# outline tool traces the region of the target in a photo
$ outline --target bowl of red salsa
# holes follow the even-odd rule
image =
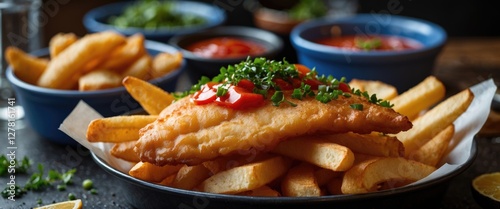
[[[305,22],[295,27],[290,34],[291,42],[297,53],[298,62],[308,67],[317,69],[318,73],[328,75],[333,75],[337,77],[344,77],[348,80],[355,79],[379,80],[394,85],[401,92],[413,86],[431,74],[433,69],[435,60],[445,44],[447,37],[446,31],[437,24],[420,19],[388,14],[359,14],[353,16],[335,19],[327,18],[318,19]]]
[[[197,33],[175,36],[170,39],[169,44],[179,49],[182,53],[187,62],[187,71],[191,82],[196,83],[202,76],[213,77],[219,74],[222,67],[238,63],[248,58],[261,57],[272,59],[283,49],[283,42],[280,37],[270,32],[260,29],[250,27],[238,26],[224,26]]]

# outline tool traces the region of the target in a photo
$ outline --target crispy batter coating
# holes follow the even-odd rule
[[[392,109],[373,104],[361,97],[354,96],[348,98],[341,97],[328,103],[322,103],[312,98],[301,100],[293,100],[298,106],[283,105],[276,107],[269,103],[261,107],[244,110],[236,110],[219,106],[215,104],[199,105],[193,104],[187,96],[164,109],[156,121],[141,129],[141,136],[136,145],[135,150],[143,161],[159,165],[183,163],[194,165],[220,156],[224,156],[251,149],[256,149],[260,151],[267,151],[273,148],[277,143],[290,137],[316,133],[343,133],[347,132],[364,133],[378,132],[387,133],[396,133],[410,129],[412,124],[407,117],[399,114]],[[363,104],[363,110],[357,110],[350,107],[350,104]]]

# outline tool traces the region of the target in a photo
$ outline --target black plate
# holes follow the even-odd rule
[[[252,197],[231,195],[217,194],[184,190],[164,186],[140,180],[135,178],[112,167],[92,152],[92,156],[95,162],[103,169],[124,182],[119,185],[126,196],[129,204],[137,208],[153,209],[162,208],[203,209],[212,209],[210,208],[222,209],[226,208],[245,209],[255,208],[262,209],[275,209],[297,207],[304,207],[317,209],[366,208],[437,208],[440,201],[448,186],[449,180],[466,170],[473,162],[477,153],[477,145],[473,139],[470,156],[466,162],[455,170],[446,175],[433,180],[409,186],[365,194],[324,196],[320,197]]]

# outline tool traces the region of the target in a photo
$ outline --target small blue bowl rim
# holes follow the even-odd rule
[[[95,8],[86,13],[83,18],[83,25],[91,32],[96,32],[109,30],[113,30],[127,35],[131,35],[139,32],[144,34],[147,37],[153,37],[157,38],[168,37],[177,34],[189,33],[214,27],[221,25],[226,21],[227,17],[225,10],[214,5],[211,5],[203,2],[187,1],[172,1],[176,6],[189,8],[196,7],[203,7],[212,10],[208,16],[206,23],[198,26],[186,27],[166,28],[154,30],[146,30],[142,28],[133,27],[129,28],[118,28],[112,25],[101,22],[99,19],[109,17],[115,13],[119,13],[121,11],[127,6],[137,2],[135,1],[126,1],[124,2],[118,2],[105,5]]]
[[[295,27],[290,34],[291,43],[300,51],[302,49],[313,51],[330,55],[342,55],[349,54],[350,57],[381,57],[402,56],[416,54],[420,54],[440,48],[447,42],[447,33],[441,26],[426,20],[416,18],[397,15],[390,15],[392,23],[411,22],[428,26],[436,36],[431,44],[424,44],[422,48],[416,49],[397,51],[357,51],[345,50],[334,47],[324,45],[313,42],[302,37],[303,32],[307,30],[326,26],[343,25],[354,25],[363,24],[383,17],[390,14],[361,14],[335,19],[326,17],[307,21],[300,24]],[[391,28],[391,25],[385,27]],[[382,34],[385,35],[392,35],[390,34]]]
[[[11,67],[9,65],[6,71],[6,75],[7,79],[11,82],[11,84],[23,89],[33,92],[37,92],[41,94],[50,95],[55,95],[68,98],[81,98],[96,97],[115,94],[126,91],[125,87],[122,86],[114,88],[100,90],[90,91],[65,90],[46,88],[27,83],[21,80],[15,76]],[[159,52],[179,52],[175,47],[155,41],[145,40],[145,48],[148,50],[155,50]],[[183,60],[182,66],[170,73],[164,76],[150,80],[148,81],[153,84],[158,84],[164,81],[173,79],[180,76],[185,70],[185,61]],[[49,54],[49,48],[44,48],[32,52],[29,54],[36,56],[44,56]]]

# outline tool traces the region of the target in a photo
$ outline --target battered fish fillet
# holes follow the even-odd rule
[[[165,108],[156,121],[141,129],[141,136],[136,145],[135,150],[143,161],[159,165],[184,163],[191,165],[198,164],[204,161],[250,149],[256,149],[260,151],[267,151],[271,149],[279,142],[293,136],[316,133],[339,133],[352,132],[364,134],[374,131],[385,133],[396,133],[410,129],[412,124],[407,117],[399,114],[391,109],[373,104],[361,97],[354,96],[348,98],[342,97],[325,104],[312,98],[303,100],[291,100],[298,106],[283,105],[276,107],[269,103],[261,107],[245,110],[236,110],[218,106],[214,104],[198,105],[191,102],[189,98],[184,98]],[[364,108],[360,110],[352,109],[349,104],[362,104]]]

